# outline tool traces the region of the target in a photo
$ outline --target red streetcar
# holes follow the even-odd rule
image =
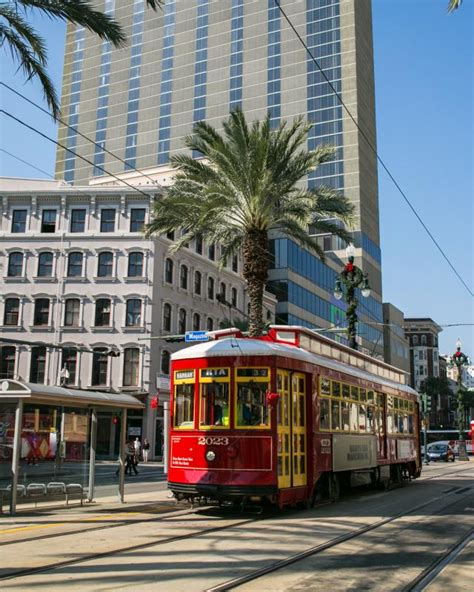
[[[268,335],[258,338],[246,338],[236,328],[213,332],[211,341],[189,347],[172,355],[172,390],[168,485],[178,499],[204,498],[245,504],[270,502],[282,506],[302,502],[307,504],[323,497],[337,497],[341,484],[386,483],[420,475],[419,408],[417,392],[405,385],[405,372],[301,327],[271,326]]]

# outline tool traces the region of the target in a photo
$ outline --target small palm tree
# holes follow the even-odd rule
[[[185,147],[200,154],[205,158],[197,160],[185,153],[171,157],[171,165],[178,170],[174,184],[165,195],[155,201],[151,221],[144,232],[148,237],[182,228],[188,231],[170,247],[174,253],[200,234],[208,243],[218,242],[221,247],[220,265],[224,265],[231,256],[242,250],[243,258],[243,276],[246,281],[250,304],[249,331],[251,336],[261,335],[263,325],[262,318],[263,294],[270,264],[269,231],[276,230],[285,234],[323,258],[325,254],[317,243],[308,233],[309,224],[319,231],[337,235],[350,241],[349,234],[328,219],[339,219],[348,222],[354,209],[348,200],[331,188],[305,189],[300,182],[320,164],[333,158],[334,148],[322,147],[310,152],[305,149],[306,137],[311,125],[298,118],[291,124],[283,123],[272,131],[268,115],[263,122],[255,121],[249,126],[242,111],[236,110],[224,121],[222,134],[203,121],[196,124],[194,134],[185,138]]]
[[[69,22],[86,28],[96,34],[102,39],[109,41],[116,47],[120,47],[126,44],[126,38],[119,23],[110,16],[94,8],[92,0],[15,0],[0,3],[0,47],[8,47],[14,60],[18,62],[28,80],[37,76],[43,88],[43,92],[52,114],[55,119],[60,115],[59,101],[53,84],[46,71],[47,63],[47,52],[44,40],[28,22],[28,14],[32,9],[43,13],[52,19],[57,19]],[[162,4],[163,0],[146,0],[146,4],[154,10]]]

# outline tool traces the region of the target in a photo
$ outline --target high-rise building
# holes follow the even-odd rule
[[[183,148],[183,137],[192,132],[194,122],[204,119],[218,128],[231,109],[241,107],[249,119],[262,118],[269,112],[273,124],[302,115],[314,124],[308,136],[308,148],[313,149],[322,143],[336,146],[335,160],[323,165],[307,179],[310,186],[325,184],[339,189],[352,200],[356,211],[353,233],[357,264],[368,273],[372,289],[371,298],[359,300],[359,332],[363,345],[371,351],[383,352],[382,328],[369,321],[382,322],[381,267],[376,157],[369,144],[376,146],[371,6],[370,0],[280,0],[282,12],[274,0],[166,0],[164,8],[156,13],[146,8],[143,0],[107,0],[97,3],[122,23],[131,43],[119,51],[80,28],[68,28],[62,95],[64,117],[71,126],[96,142],[96,146],[70,128],[60,126],[59,141],[92,162],[93,166],[60,147],[57,156],[57,176],[73,183],[87,183],[92,176],[94,184],[116,182],[108,174],[120,175],[137,184],[150,183],[137,169],[165,183],[170,180],[169,156]],[[284,236],[273,237],[274,266],[269,285],[278,297],[278,321],[321,328],[343,322],[344,305],[334,299],[332,291],[345,245],[331,235],[318,237],[328,256],[326,265]],[[286,19],[285,13],[304,41],[318,63],[311,58]],[[363,136],[341,104],[333,89],[337,91],[363,132]],[[125,161],[114,159],[106,149]]]

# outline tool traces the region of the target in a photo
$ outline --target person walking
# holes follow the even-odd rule
[[[136,465],[140,461],[141,443],[139,438],[137,436],[133,442],[134,450]]]
[[[136,468],[137,464],[134,443],[131,439],[127,446],[126,453],[126,457],[125,474],[132,475],[132,470],[134,471],[135,475],[139,474]]]
[[[147,438],[145,438],[142,447],[142,451],[144,463],[147,463],[148,461],[150,446],[150,444]]]

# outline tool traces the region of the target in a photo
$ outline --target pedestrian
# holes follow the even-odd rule
[[[125,473],[132,475],[132,469],[136,475],[138,473],[136,467],[138,463],[136,456],[136,451],[134,441],[130,440],[126,450],[126,462]]]
[[[137,465],[140,460],[141,444],[140,439],[137,437],[136,437],[134,443],[133,441],[135,458]]]
[[[148,461],[149,452],[150,448],[150,444],[147,438],[145,438],[143,443],[142,450],[143,457],[144,463],[147,463]]]

